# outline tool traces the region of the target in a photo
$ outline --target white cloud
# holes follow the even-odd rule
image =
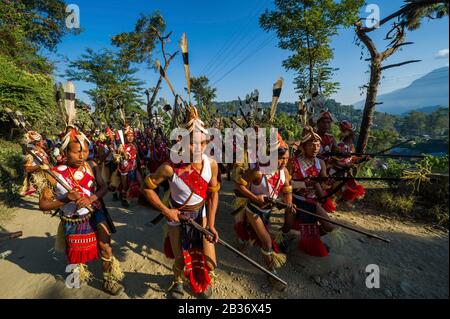
[[[449,50],[448,48],[446,49],[439,50],[437,54],[436,53],[436,58],[439,59],[448,59],[449,57]]]

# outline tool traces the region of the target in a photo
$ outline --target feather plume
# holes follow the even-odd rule
[[[190,102],[191,100],[190,96],[191,88],[190,73],[189,66],[189,62],[188,45],[187,38],[185,33],[183,33],[182,36],[180,43],[180,47],[182,51],[183,61],[185,70],[185,74],[187,83],[187,89],[189,100]]]
[[[273,93],[271,109],[270,116],[270,121],[273,121],[273,119],[276,113],[277,106],[283,85],[284,80],[282,79],[284,78],[280,78],[279,80],[274,83],[273,89]]]
[[[64,86],[65,100],[65,107],[66,117],[65,122],[66,120],[66,126],[70,126],[75,124],[74,123],[76,118],[75,97],[75,88],[73,82],[70,81],[66,82]]]

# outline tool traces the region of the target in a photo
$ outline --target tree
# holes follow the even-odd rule
[[[21,111],[27,120],[36,131],[49,133],[56,130],[56,124],[58,121],[58,113],[53,93],[53,82],[51,76],[44,74],[34,74],[18,67],[11,58],[0,55],[0,131],[3,135],[7,136],[13,126],[4,110],[7,107],[15,111]]]
[[[298,74],[294,82],[302,99],[306,98],[312,91],[314,87],[323,88],[325,94],[332,93],[337,87],[338,83],[330,81],[334,69],[329,67],[329,63],[333,57],[333,51],[330,45],[332,36],[337,35],[339,27],[347,27],[353,24],[357,19],[358,10],[364,1],[360,0],[343,0],[338,2],[331,0],[275,0],[276,11],[267,11],[260,18],[260,25],[266,31],[276,31],[279,41],[279,47],[294,53],[282,63],[287,70],[295,70]]]
[[[394,54],[400,49],[407,45],[414,44],[411,42],[406,42],[406,30],[414,30],[420,27],[421,21],[425,18],[441,18],[448,14],[448,0],[407,0],[405,5],[399,10],[379,21],[378,25],[371,27],[364,27],[361,19],[355,23],[356,30],[356,34],[359,40],[359,45],[363,44],[367,49],[371,57],[366,60],[370,61],[370,77],[369,82],[365,87],[367,90],[366,98],[361,125],[360,134],[357,144],[357,152],[364,152],[368,142],[376,105],[381,103],[377,101],[378,89],[380,84],[383,71],[389,69],[412,63],[418,62],[421,60],[412,60],[389,65],[383,65],[383,62]],[[380,52],[369,34],[390,21],[393,21],[390,29],[387,33],[385,39],[390,41],[386,49]]]
[[[54,51],[64,35],[69,34],[76,34],[81,31],[78,29],[67,29],[65,25],[66,13],[65,11],[66,5],[63,0],[21,0],[17,1],[5,0],[0,0],[0,54],[11,57],[16,65],[30,72],[51,73],[53,69],[52,65],[43,57],[38,52],[43,48]]]
[[[204,118],[206,122],[211,122],[214,117],[214,114],[218,112],[213,103],[213,101],[216,97],[216,88],[210,87],[209,79],[205,76],[198,77],[190,77],[191,87],[191,92],[196,102],[200,115]]]
[[[103,50],[97,53],[91,49],[87,49],[80,59],[71,62],[66,73],[68,79],[78,81],[83,81],[94,84],[96,88],[86,91],[94,103],[95,109],[95,114],[100,117],[102,116],[104,121],[109,122],[112,117],[118,119],[118,109],[122,109],[127,113],[138,111],[141,103],[140,96],[142,82],[135,77],[135,73],[139,70],[130,67],[130,63],[124,60],[123,56],[109,50]]]
[[[166,52],[166,46],[170,41],[171,31],[168,35],[163,35],[166,29],[166,25],[164,20],[160,13],[157,11],[150,15],[141,15],[136,23],[134,31],[126,33],[122,33],[117,35],[112,38],[112,43],[120,48],[122,57],[130,62],[139,63],[146,63],[152,69],[154,69],[155,60],[153,57],[158,41],[160,44],[161,50],[163,57],[164,64],[162,67],[163,71],[166,72],[170,63],[178,52],[171,55]],[[163,78],[160,74],[156,86],[145,92],[147,96],[147,114],[150,119],[152,116],[152,110],[161,86]]]

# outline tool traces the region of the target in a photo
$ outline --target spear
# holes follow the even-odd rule
[[[387,243],[391,243],[390,242],[389,240],[378,236],[353,227],[347,225],[342,223],[322,216],[297,207],[296,210],[299,212],[301,212],[317,218],[319,219],[336,225],[349,230],[365,235],[371,238],[377,239]],[[282,201],[266,197],[265,196],[265,200],[269,203],[275,204],[278,207],[286,208],[288,205]]]
[[[326,152],[319,155],[330,156],[340,157],[359,156],[380,157],[401,158],[426,158],[426,156],[422,155],[416,155],[396,154],[387,154],[371,153],[373,154],[367,153],[340,153]]]
[[[248,262],[274,279],[281,283],[286,287],[289,284],[282,279],[268,270],[264,267],[235,248],[219,238],[218,243],[220,244],[229,250],[233,252]],[[180,215],[179,218],[185,223],[189,224],[195,228],[206,236],[214,237],[214,235],[208,230],[196,223],[192,218],[188,218],[184,216]]]
[[[8,240],[17,238],[22,236],[23,235],[22,231],[18,231],[16,232],[8,233],[4,233],[0,234],[0,242],[6,241]]]
[[[72,189],[57,175],[51,170],[47,169],[46,172],[48,174],[54,179],[68,192],[72,191]],[[109,214],[106,210],[103,210],[108,225],[112,233],[116,233],[116,229],[112,220]],[[30,154],[40,165],[45,165],[44,161],[32,150],[27,147],[25,147],[26,152]],[[93,212],[93,208],[89,206],[85,207],[92,213]],[[104,204],[102,205],[106,207]],[[53,217],[55,214],[54,212]]]
[[[315,181],[329,181],[327,180],[344,181],[352,180],[359,181],[393,181],[391,182],[400,181],[405,181],[405,179],[403,178],[389,177],[351,177],[353,176],[337,177],[330,176],[326,177],[314,177],[305,179],[299,181],[304,181],[308,180]],[[431,179],[430,181],[435,181],[435,179]]]

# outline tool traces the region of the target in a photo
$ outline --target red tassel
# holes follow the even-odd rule
[[[175,257],[172,249],[170,239],[167,235],[164,241],[164,253],[166,257],[170,259],[174,259]]]
[[[69,264],[87,263],[93,260],[98,259],[98,248],[96,236],[95,232],[87,234],[82,234],[68,235],[66,238],[67,247],[66,248],[66,253]]]
[[[326,202],[323,205],[322,203],[322,208],[329,213],[332,213],[336,211],[336,207],[334,202],[330,199],[332,198],[327,198]]]
[[[249,240],[249,236],[247,231],[246,228],[246,223],[245,221],[241,221],[236,223],[235,222],[234,229],[238,238],[243,241],[247,241]]]
[[[346,188],[344,191],[342,195],[342,199],[346,201],[353,201],[364,196],[365,194],[365,190],[363,186],[359,184],[358,184],[353,180],[354,181],[350,181],[346,184]]]
[[[293,229],[298,231],[300,230],[300,226],[301,224],[299,219],[297,218],[294,223],[293,227],[292,227]]]
[[[140,193],[139,186],[138,182],[136,181],[135,181],[131,183],[129,189],[128,198],[138,198]]]
[[[279,253],[280,253],[279,247],[277,243],[275,242],[273,238],[272,239],[272,248],[274,252],[278,254]]]
[[[329,254],[327,249],[320,238],[320,233],[319,226],[315,224],[303,224],[299,226],[301,234],[298,248],[302,251],[311,256],[320,257],[325,257]]]
[[[211,279],[209,275],[207,266],[206,265],[205,257],[203,253],[197,249],[192,250],[183,252],[185,267],[185,275],[189,280],[192,291],[196,294],[202,293],[207,290],[211,283]]]

